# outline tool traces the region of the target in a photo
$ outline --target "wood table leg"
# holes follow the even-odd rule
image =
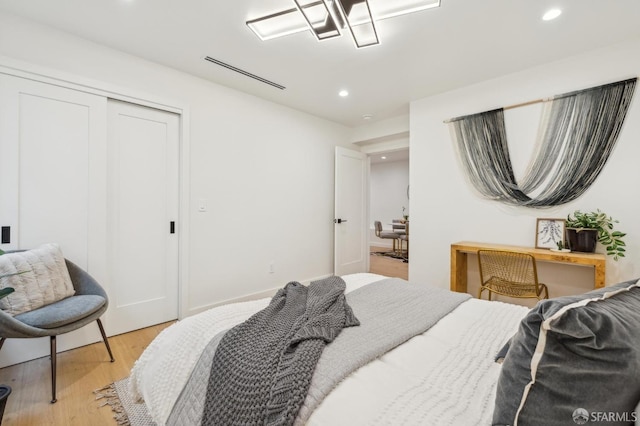
[[[467,292],[467,254],[456,249],[457,248],[451,247],[451,254],[450,289],[453,291],[465,293]]]
[[[594,285],[595,289],[605,287],[605,278],[606,264],[606,260],[598,262],[594,265]]]

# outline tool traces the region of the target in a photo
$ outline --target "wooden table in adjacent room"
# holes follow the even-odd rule
[[[594,269],[594,288],[601,288],[605,286],[606,255],[597,253],[563,252],[557,252],[546,249],[538,249],[530,247],[463,241],[451,244],[451,261],[450,290],[458,292],[467,292],[467,253],[476,254],[478,250],[482,249],[497,250],[504,250],[524,252],[533,255],[537,261],[541,261],[563,263],[584,266],[592,266]]]

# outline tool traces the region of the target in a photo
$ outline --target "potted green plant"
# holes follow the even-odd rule
[[[567,236],[569,247],[572,251],[586,252],[594,252],[598,241],[606,247],[607,255],[613,256],[613,259],[617,261],[620,257],[625,257],[626,245],[622,238],[627,234],[614,229],[614,224],[619,222],[598,209],[594,212],[584,212],[577,210],[572,214],[568,215],[566,220]]]

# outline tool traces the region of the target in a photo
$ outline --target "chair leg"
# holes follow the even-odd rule
[[[489,288],[482,286],[481,285],[479,292],[478,299],[482,299],[482,294],[484,290],[487,290],[488,294],[488,298],[487,300],[491,301],[492,294],[492,290]]]
[[[100,319],[98,317],[97,321],[102,337],[107,349],[108,353],[110,357],[110,362],[114,362],[115,361],[113,357],[107,337]]]
[[[4,343],[6,339],[7,338],[2,337],[1,339],[0,337],[0,350],[1,350]]]
[[[56,344],[56,336],[50,336],[51,370],[52,395],[51,404],[57,402],[56,395],[56,351],[57,353]]]
[[[543,289],[545,294],[544,299],[548,299],[549,297],[548,291],[548,287],[546,285],[542,284],[542,289]],[[542,291],[541,292],[542,294]]]
[[[479,290],[478,297],[478,299],[482,299],[482,295],[484,290],[487,290],[488,292],[488,300],[492,299],[491,298],[491,290],[483,286],[481,286]]]

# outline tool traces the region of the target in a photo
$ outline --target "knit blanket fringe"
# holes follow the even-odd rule
[[[98,406],[100,408],[105,406],[109,406],[114,414],[113,417],[116,421],[117,425],[122,426],[131,426],[126,412],[120,400],[115,387],[115,383],[112,383],[99,389],[94,390],[95,400],[102,400]]]

